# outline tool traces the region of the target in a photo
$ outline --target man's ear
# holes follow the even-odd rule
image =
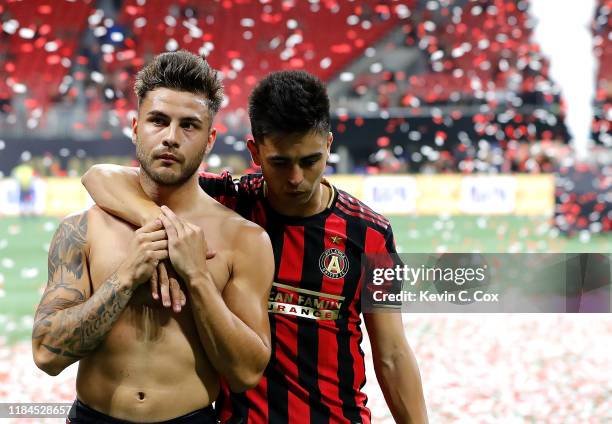
[[[261,159],[259,153],[259,148],[257,144],[254,140],[249,138],[247,141],[247,147],[250,152],[253,161],[257,166],[261,166]]]
[[[326,149],[327,147],[328,156],[330,153],[330,149],[333,142],[333,136],[332,132],[328,132],[327,139],[327,144]]]
[[[208,136],[206,150],[205,148],[205,153],[206,155],[211,151],[214,146],[216,140],[217,132],[215,128],[213,126],[210,131]]]
[[[137,141],[137,136],[138,124],[137,119],[138,118],[134,117],[132,119],[132,143],[136,145]]]

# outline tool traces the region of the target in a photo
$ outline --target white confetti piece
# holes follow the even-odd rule
[[[21,270],[20,274],[21,278],[26,279],[31,279],[37,277],[39,274],[39,269],[37,268],[25,268]]]
[[[15,263],[13,259],[9,258],[2,258],[4,259],[0,260],[0,265],[5,268],[10,269],[14,267]]]

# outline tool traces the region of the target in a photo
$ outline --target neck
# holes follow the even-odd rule
[[[202,193],[199,187],[198,180],[198,174],[196,173],[186,181],[179,185],[161,185],[152,180],[145,172],[141,170],[140,174],[140,183],[143,190],[147,195],[151,199],[159,206],[165,205],[177,213],[189,211],[195,204],[194,200]]]
[[[333,195],[333,192],[329,183],[322,181],[313,194],[309,202],[304,205],[288,205],[266,194],[266,196],[271,207],[282,215],[296,217],[307,217],[315,215],[325,210],[330,202]]]

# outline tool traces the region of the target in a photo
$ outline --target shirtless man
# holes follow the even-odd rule
[[[69,415],[69,422],[160,422],[201,423],[216,422],[210,406],[219,394],[220,376],[236,391],[243,391],[257,384],[270,358],[270,331],[266,307],[274,269],[270,240],[263,230],[215,201],[199,188],[197,170],[203,157],[213,146],[217,134],[210,124],[222,100],[222,88],[214,72],[202,58],[185,52],[160,54],[138,74],[135,86],[139,101],[138,118],[133,120],[133,139],[141,166],[140,185],[149,197],[163,207],[161,216],[138,229],[96,207],[64,219],[51,242],[49,253],[48,284],[36,314],[33,335],[33,352],[37,367],[54,376],[78,360],[77,399]],[[182,287],[172,289],[186,294],[180,312],[159,306],[152,298],[148,283],[159,262],[168,258]],[[215,253],[213,259],[205,260],[209,246]]]

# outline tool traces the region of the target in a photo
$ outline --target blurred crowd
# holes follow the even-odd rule
[[[550,172],[555,161],[547,156],[548,146],[567,141],[568,135],[563,125],[564,107],[561,93],[548,74],[548,60],[531,36],[536,21],[529,13],[529,0],[495,0],[385,1],[343,2],[335,0],[266,2],[254,0],[199,2],[191,0],[109,0],[57,1],[33,0],[0,4],[0,131],[11,136],[92,140],[108,140],[129,135],[131,118],[137,105],[131,89],[135,71],[158,51],[186,48],[204,55],[220,72],[226,86],[226,99],[216,125],[225,144],[245,153],[243,139],[249,133],[245,107],[248,94],[260,77],[275,69],[305,69],[322,77],[331,85],[349,82],[349,90],[332,97],[338,134],[349,124],[360,126],[362,112],[388,121],[384,133],[371,139],[371,155],[355,160],[356,172]],[[600,59],[593,136],[602,147],[612,146],[611,114],[612,85],[608,81],[612,67],[611,19],[612,1],[600,0],[593,21],[594,53]],[[384,141],[412,115],[430,118],[433,144],[420,142],[419,130],[408,132],[404,146]],[[452,133],[444,130],[469,116],[471,131]],[[59,172],[71,172],[65,159],[45,158],[44,163],[61,163]],[[363,70],[353,64],[364,57],[373,59]],[[402,61],[400,51],[412,52]],[[75,168],[87,159],[77,157]]]

